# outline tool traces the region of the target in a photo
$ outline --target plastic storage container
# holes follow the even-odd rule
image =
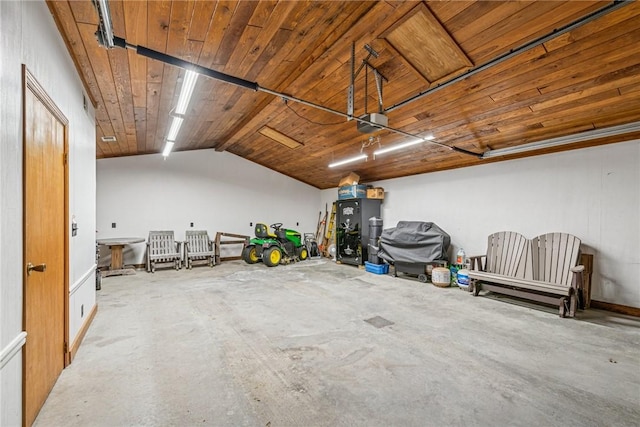
[[[432,284],[438,287],[446,287],[450,286],[450,273],[449,269],[442,267],[437,267],[432,269],[431,276],[431,280]]]
[[[389,264],[374,264],[367,261],[365,261],[365,271],[376,274],[388,274],[389,268]]]
[[[457,271],[457,283],[460,288],[464,289],[468,289],[470,284],[469,274],[469,270],[465,269],[462,269]]]

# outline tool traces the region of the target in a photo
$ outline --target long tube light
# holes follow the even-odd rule
[[[435,138],[431,135],[420,139],[414,140],[399,144],[379,149],[373,152],[373,155],[376,156],[383,154],[401,149],[407,148],[421,143],[427,141],[433,140]]]
[[[166,144],[163,151],[162,156],[166,158],[170,153],[173,148],[174,144],[174,142],[172,141],[166,141]]]
[[[186,111],[198,78],[198,73],[191,70],[187,70],[184,77],[175,111],[176,115],[172,117],[172,122],[169,129],[166,140],[167,140],[165,147],[162,154],[165,159],[169,155],[173,148],[179,132],[184,120],[184,115]]]
[[[167,136],[167,140],[170,141],[175,141],[176,139],[184,119],[181,117],[176,117],[174,116]]]
[[[194,89],[199,74],[191,70],[187,70],[185,74],[175,111],[176,114],[183,115],[185,114]]]
[[[486,151],[482,157],[483,159],[522,153],[542,149],[554,147],[606,137],[616,136],[628,133],[640,131],[640,122],[633,122],[627,124],[582,132],[574,135],[564,136],[507,148]]]
[[[367,159],[369,157],[365,154],[362,154],[357,156],[343,160],[329,164],[328,167],[331,168],[335,167],[354,162]]]

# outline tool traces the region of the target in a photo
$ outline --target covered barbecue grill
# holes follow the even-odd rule
[[[447,253],[450,245],[450,236],[433,222],[409,221],[400,221],[395,228],[385,229],[382,233],[380,239],[380,248],[378,256],[394,266],[396,274],[399,272],[416,275],[421,282],[427,282],[427,265],[446,265],[448,257]]]

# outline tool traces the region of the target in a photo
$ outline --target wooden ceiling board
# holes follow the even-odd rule
[[[560,52],[554,52],[554,55],[545,55],[541,47],[536,49],[542,54],[532,50],[509,61],[496,66],[491,70],[498,73],[493,74],[491,79],[484,79],[480,74],[467,79],[468,85],[459,85],[455,88],[448,88],[440,93],[434,101],[437,107],[441,107],[443,102],[456,103],[463,96],[468,94],[470,87],[475,96],[489,95],[496,99],[505,97],[499,97],[497,93],[513,93],[514,88],[522,93],[523,85],[540,75],[540,79],[548,79],[552,71],[557,69],[559,73],[572,73],[571,69],[563,71],[567,65],[575,61],[570,57],[582,58],[578,61],[589,63],[594,55],[601,54],[603,50],[607,50],[610,42],[609,37],[616,33],[606,32],[603,36],[602,44],[590,47],[575,44]],[[553,81],[562,82],[566,81],[561,78],[566,76],[552,76]],[[538,86],[540,91],[545,91],[544,87]]]
[[[428,84],[383,37],[385,31],[410,18],[416,10],[427,11],[442,28],[442,32],[475,64],[481,64],[564,25],[608,3],[561,1],[514,2],[500,1],[431,2],[407,1],[352,2],[326,1],[136,1],[111,0],[111,11],[115,34],[132,43],[184,58],[229,74],[258,82],[261,86],[346,112],[346,89],[350,82],[351,45],[355,42],[357,66],[366,55],[362,45],[369,44],[381,54],[369,60],[390,80],[384,84],[383,102],[385,107],[400,103],[427,89]],[[433,132],[438,142],[480,152],[490,147],[502,148],[612,125],[640,121],[640,107],[637,101],[640,84],[640,4],[634,2],[532,49],[387,113],[390,126],[415,134]],[[383,179],[474,165],[498,160],[480,160],[431,144],[423,144],[379,158],[328,170],[327,163],[358,154],[369,135],[356,131],[356,122],[293,101],[286,106],[279,97],[200,77],[176,146],[176,151],[207,148],[228,151],[319,188],[332,188],[346,171],[356,170],[364,181]],[[180,70],[120,49],[107,52],[95,42],[97,15],[90,1],[51,0],[47,2],[92,100],[96,102],[96,151],[98,158],[161,152],[180,85]],[[274,143],[258,132],[266,126],[304,144],[293,150]],[[385,146],[405,141],[405,137],[386,130],[375,134]],[[355,111],[364,111],[363,75],[358,76]],[[377,95],[371,78],[368,94],[369,111],[377,110]],[[573,145],[579,147],[616,141],[610,138]],[[100,136],[116,135],[117,143],[102,143]],[[447,65],[450,55],[445,54],[433,60]],[[362,149],[370,155],[374,146]]]
[[[434,82],[473,65],[465,54],[424,4],[420,4],[398,22],[384,32],[381,37],[386,39],[408,62],[430,82]]]
[[[640,91],[640,83],[632,83],[627,85],[623,86],[618,89],[620,93],[624,95],[632,93],[635,93]]]
[[[559,28],[588,13],[598,8],[599,5],[587,2],[577,2],[573,1],[563,2],[545,1],[541,2],[535,2],[519,11],[508,19],[502,20],[481,33],[474,35],[461,45],[476,64],[480,64],[510,50],[523,45],[527,42],[543,36],[549,33],[549,22],[556,22],[555,28]],[[533,13],[537,14],[535,19],[530,19]],[[585,12],[580,13],[581,9]]]
[[[218,1],[196,1],[193,10],[192,18],[188,27],[186,30],[188,40],[205,42],[207,34],[212,24],[214,14],[218,5]]]
[[[73,2],[67,2],[73,12],[74,22],[79,23],[97,25],[99,20],[98,15],[93,5],[89,2]],[[56,2],[50,2],[53,3],[58,3]]]
[[[239,1],[235,0],[219,0],[215,2],[216,6],[205,37],[203,50],[199,59],[198,63],[203,66],[215,69],[213,62],[216,56],[221,43],[224,32],[233,16],[235,9],[239,5]]]
[[[263,86],[273,90],[282,91],[298,78],[302,72],[308,68],[311,64],[308,58],[304,58],[290,64],[286,59],[278,63],[275,69],[275,76],[285,76],[284,80],[280,79],[279,83],[275,85],[270,85],[260,80],[257,81]],[[228,135],[223,138],[225,141],[216,147],[217,151],[226,149],[236,142],[234,135],[251,121],[254,116],[273,100],[272,96],[267,97],[262,97],[260,102],[256,103],[255,108],[246,115],[246,119],[240,122],[238,126]],[[321,46],[329,39],[333,39],[338,36],[334,34],[341,34],[336,28],[349,28],[347,22],[343,19],[333,18],[327,20],[329,26],[325,29],[325,33],[319,38],[320,42],[316,46],[310,58],[315,58],[321,56],[318,50],[322,51],[326,50]],[[278,51],[288,55],[288,52],[301,51],[295,47],[303,39],[297,40],[306,34],[302,32],[293,34],[294,37],[288,39],[286,44]],[[339,8],[342,13],[348,13],[352,7],[356,7],[356,16],[360,16],[361,11],[372,6],[370,2],[349,2],[347,7]],[[315,16],[308,24],[314,28]],[[286,74],[283,70],[285,69],[293,69]],[[277,61],[271,60],[269,65]],[[290,88],[288,93],[294,93]]]
[[[407,2],[400,7],[392,8],[387,2],[364,2],[363,6],[355,11],[359,18],[354,24],[352,20],[344,19],[336,20],[341,26],[333,30],[333,42],[323,44],[322,48],[327,49],[322,52],[316,52],[304,72],[296,81],[291,83],[288,89],[291,93],[299,97],[307,98],[315,93],[315,87],[322,80],[333,75],[325,72],[328,68],[335,69],[334,63],[327,68],[327,63],[337,62],[342,67],[350,63],[352,43],[356,44],[356,67],[366,56],[363,49],[364,44],[370,43],[376,38],[381,26],[388,20],[396,21],[415,6],[415,2]],[[350,73],[345,75],[341,75],[342,79],[350,80]],[[323,75],[323,79],[317,79],[318,75]]]
[[[477,4],[477,1],[437,1],[433,2],[429,2],[428,7],[437,18],[449,28],[449,21],[463,12],[467,9]],[[516,2],[508,2],[512,4]]]
[[[313,93],[324,95],[329,92],[330,96],[336,96],[335,92],[331,91],[328,92],[321,87],[315,86],[311,83],[306,83],[310,80],[314,81],[313,79],[314,75],[312,70],[310,79],[305,79],[305,86],[312,92],[308,93],[303,93],[303,96],[307,94],[307,99],[316,102],[322,103],[322,105],[326,105],[340,110],[346,110],[346,99],[341,99],[338,105],[328,105],[322,102],[322,99],[309,96]],[[332,87],[339,82],[344,80],[344,77],[337,74],[330,73],[326,75],[326,78],[317,79],[318,85],[324,84]],[[349,65],[348,62],[340,65],[345,73],[347,73]],[[329,62],[333,68],[337,70],[338,67],[336,67],[337,61],[330,59]],[[341,48],[346,52],[350,52],[350,44],[346,44]],[[281,108],[281,111],[284,111],[283,103],[282,105],[279,100],[276,99],[271,102],[280,104]],[[316,68],[322,70],[322,68],[315,66],[322,61],[318,60],[311,68]],[[338,76],[337,81],[331,81],[331,76]],[[344,91],[341,90],[337,96],[344,97]],[[378,7],[384,7],[388,6],[381,3],[375,5]],[[309,74],[305,71],[305,76],[301,76],[302,80]],[[335,122],[335,118],[331,118],[331,123]],[[359,31],[368,31],[368,29],[364,28]],[[391,13],[398,12],[392,9]],[[322,114],[326,117],[326,113],[319,112]],[[259,127],[260,123],[254,126]],[[317,110],[314,114],[318,114]],[[402,6],[406,7],[408,6],[404,5]],[[404,13],[401,10],[400,13]],[[347,56],[347,62],[349,59]],[[337,115],[336,118],[340,118]],[[270,122],[273,119],[269,119]]]
[[[508,19],[513,15],[532,3],[530,2],[515,1],[505,2],[498,2],[487,1],[483,2],[475,2],[470,5],[459,13],[449,18],[441,15],[437,12],[436,3],[430,3],[429,6],[434,11],[434,15],[440,20],[450,33],[455,35],[455,40],[461,44],[478,35],[504,20]]]
[[[207,44],[215,43],[215,54],[211,57],[206,66],[220,70],[225,66],[233,52],[234,46],[242,35],[253,12],[256,6],[256,2],[250,2],[240,1],[235,4],[230,4],[228,8],[220,10],[221,14],[219,18],[223,23],[223,26],[216,26],[211,28],[214,33],[211,40],[207,37]]]

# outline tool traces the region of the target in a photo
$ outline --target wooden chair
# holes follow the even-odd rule
[[[558,300],[551,303],[564,304],[560,308],[561,315],[568,310],[570,318],[574,316],[578,302],[582,298],[583,276],[584,266],[579,265],[581,240],[575,236],[565,233],[548,233],[531,238],[533,271],[533,280],[552,284],[558,288],[554,293],[559,296]]]
[[[194,261],[205,261],[212,268],[215,264],[215,253],[214,246],[208,235],[207,231],[203,230],[187,230],[185,234],[185,265],[187,269],[191,269]]]
[[[182,257],[182,252],[181,243],[174,240],[174,231],[150,231],[147,244],[147,272],[155,272],[156,267],[162,265],[168,265],[172,266],[177,270],[181,269]]]
[[[488,237],[487,251],[486,255],[476,256],[470,257],[472,270],[476,270],[518,278],[532,278],[531,266],[528,262],[528,256],[530,248],[530,242],[526,237],[518,233],[509,231],[505,231],[492,234]]]

